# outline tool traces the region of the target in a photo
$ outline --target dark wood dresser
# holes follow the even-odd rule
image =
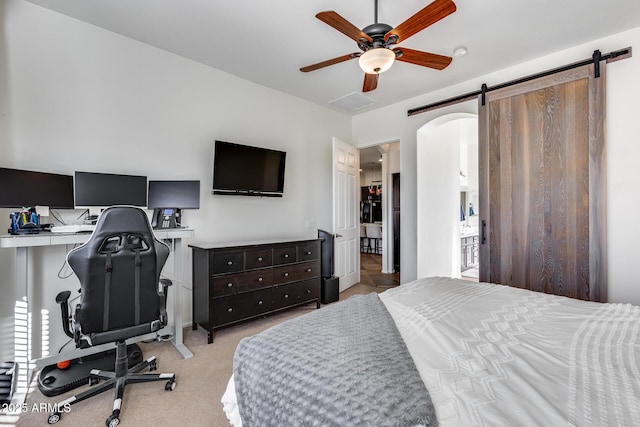
[[[188,245],[192,248],[193,274],[193,331],[199,325],[208,331],[208,343],[212,343],[214,330],[246,320],[295,306],[315,301],[320,309],[321,270],[320,265],[320,239],[304,239],[255,243]]]

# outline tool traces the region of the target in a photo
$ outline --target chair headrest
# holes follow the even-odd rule
[[[168,248],[164,248],[162,243],[158,246],[146,213],[142,209],[132,206],[113,206],[107,208],[103,211],[89,240],[83,245],[69,252],[66,258],[69,264],[79,278],[83,275],[82,271],[89,266],[81,266],[84,261],[91,253],[105,254],[110,253],[114,254],[124,249],[133,251],[138,249],[145,252],[149,250],[154,254],[159,248],[163,254],[161,266],[168,255]]]
[[[107,234],[112,233],[118,233],[124,231],[134,233],[146,233],[153,235],[147,215],[142,209],[131,206],[112,206],[104,210],[99,217],[94,232]]]

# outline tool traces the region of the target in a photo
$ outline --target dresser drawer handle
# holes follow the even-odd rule
[[[311,251],[307,251],[306,254],[307,255],[312,255],[312,252]]]
[[[304,271],[309,272],[313,271],[312,270],[311,268],[308,268]]]
[[[289,275],[288,271],[287,273],[286,271],[283,275],[284,277],[288,277]]]
[[[258,303],[258,305],[262,305],[263,303],[263,302],[261,299]]]
[[[227,285],[228,289],[229,288],[233,287],[233,283],[231,282],[230,281]]]
[[[263,261],[263,256],[262,258],[261,256],[257,258],[257,261],[261,261],[259,262]]]
[[[228,311],[230,313],[234,310],[232,308],[228,308],[227,312]]]
[[[307,294],[311,294],[311,290],[309,289],[307,289],[306,292]]]
[[[233,261],[229,261],[228,260],[227,265],[233,265]]]
[[[263,280],[262,276],[261,278],[260,276],[258,279],[258,282],[262,282]]]
[[[284,254],[284,258],[288,258],[289,256],[289,254]]]
[[[284,296],[285,299],[288,299],[289,297],[288,293],[287,295],[286,293]]]

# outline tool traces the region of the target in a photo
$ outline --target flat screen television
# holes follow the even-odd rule
[[[50,208],[69,209],[74,209],[74,198],[73,176],[6,168],[0,168],[0,208],[17,208],[41,206],[46,206]]]
[[[188,181],[162,181],[150,180],[148,184],[148,202],[147,207],[150,209],[174,208],[183,209],[199,209],[200,205],[200,181],[196,180]]]
[[[147,176],[110,174],[87,172],[81,172],[75,171],[75,203],[76,207],[106,207],[114,205],[129,205],[145,207],[147,203]]]
[[[215,141],[213,176],[213,194],[223,194],[257,196],[282,197],[284,188],[284,183],[286,156],[286,152],[263,148],[243,145],[221,141]]]

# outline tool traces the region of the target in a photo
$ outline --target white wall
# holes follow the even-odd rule
[[[201,183],[201,209],[184,212],[184,222],[195,230],[195,237],[188,242],[236,241],[297,236],[316,237],[316,228],[332,229],[331,137],[350,140],[351,120],[348,116],[236,77],[23,1],[7,0],[0,3],[4,29],[0,37],[0,86],[3,90],[0,119],[0,166],[68,174],[78,170],[84,171],[146,175],[150,179],[199,179]],[[213,147],[214,139],[273,148],[287,152],[284,198],[261,198],[211,195]],[[2,249],[0,253],[0,288],[12,287],[14,274],[10,270],[13,251]],[[185,300],[190,308],[190,249],[183,252]],[[51,259],[43,259],[42,270],[56,272],[65,257],[62,250]],[[42,298],[53,300],[58,287],[69,286],[63,281]],[[1,221],[8,223],[8,217],[2,213]],[[186,311],[185,322],[191,315]]]
[[[594,50],[599,49],[604,53],[634,45],[640,45],[640,28],[601,39],[446,88],[383,108],[355,116],[353,120],[353,143],[357,146],[367,146],[377,141],[397,139],[401,140],[402,199],[401,204],[402,226],[401,279],[404,283],[417,277],[417,238],[416,145],[418,129],[435,118],[455,112],[475,113],[477,109],[475,100],[407,118],[408,109],[479,89],[483,82],[490,86],[591,57]],[[634,244],[640,237],[640,228],[634,227],[632,218],[640,209],[640,198],[636,197],[640,173],[637,163],[640,158],[640,144],[636,144],[640,131],[640,121],[637,117],[640,89],[640,60],[637,56],[609,64],[607,68],[607,156],[608,190],[607,211],[609,300],[615,302],[628,302],[640,304],[640,288],[637,284],[637,274],[634,268],[635,249]]]

